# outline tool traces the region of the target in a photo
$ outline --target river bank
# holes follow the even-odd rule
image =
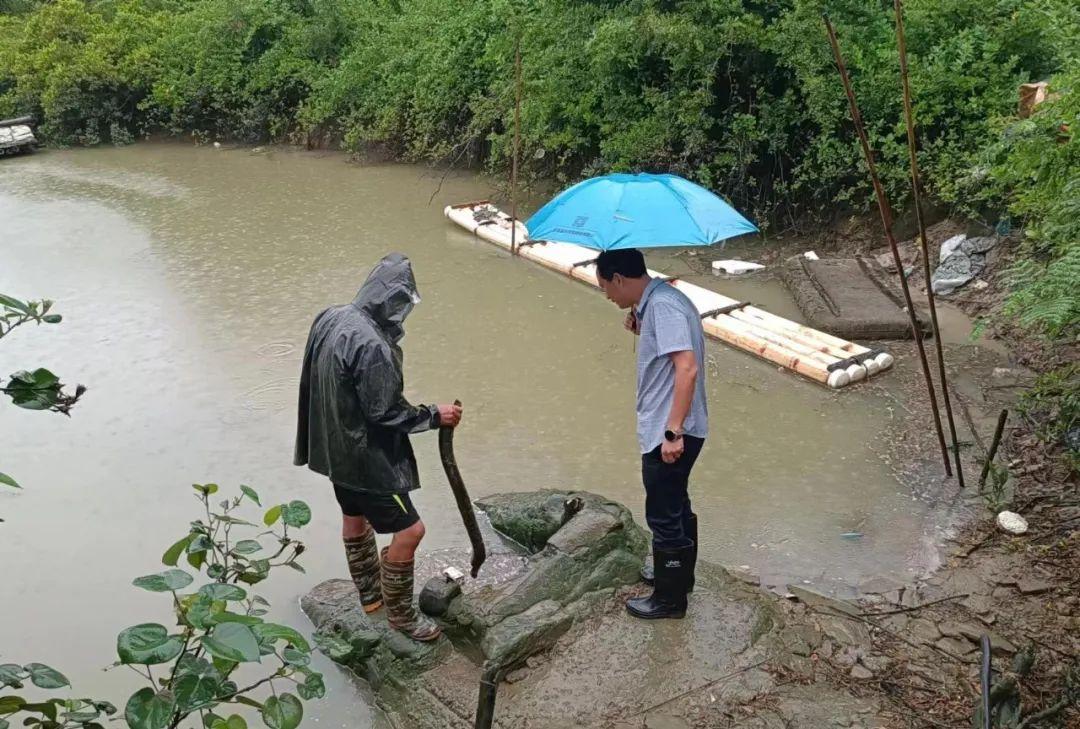
[[[4,550],[13,564],[34,565],[16,577],[32,601],[14,604],[1,627],[4,650],[28,654],[80,676],[79,691],[113,690],[123,677],[95,671],[112,652],[112,628],[146,617],[150,605],[130,592],[130,578],[156,567],[160,538],[190,517],[189,482],[251,483],[273,499],[301,494],[315,510],[305,576],[291,575],[272,598],[286,606],[315,582],[344,574],[333,502],[325,485],[290,466],[297,356],[312,315],[323,306],[351,297],[369,264],[389,248],[403,248],[415,260],[424,300],[405,341],[412,397],[463,397],[471,414],[458,442],[461,466],[476,493],[551,485],[599,490],[631,506],[641,522],[638,475],[624,454],[633,451],[632,419],[613,403],[632,403],[632,351],[611,305],[587,290],[499,255],[446,224],[441,205],[488,195],[489,180],[410,167],[346,165],[339,154],[152,143],[128,148],[52,152],[6,161],[0,172],[0,207],[12,242],[2,285],[55,298],[64,326],[5,345],[5,358],[44,360],[93,390],[69,422],[52,423],[4,411],[0,423],[16,435],[4,463],[28,488],[5,502]],[[899,360],[890,375],[839,396],[720,345],[709,347],[710,398],[724,414],[696,481],[699,514],[713,527],[702,542],[705,558],[726,564],[771,589],[794,584],[846,598],[870,592],[875,577],[908,586],[940,565],[942,538],[965,539],[954,527],[980,500],[964,500],[940,480],[910,345],[888,344]],[[656,258],[657,267],[765,304],[784,316],[799,316],[784,288],[772,278],[718,281],[684,257]],[[994,368],[1009,367],[1008,352],[969,343],[960,328],[949,334],[947,356],[959,382],[970,376],[972,394],[994,385]],[[434,452],[418,444],[424,488],[417,497],[422,513],[438,514],[451,505]],[[322,717],[343,723],[363,710],[347,676],[338,674]],[[450,520],[430,519],[429,549],[461,544],[459,528]],[[88,572],[70,556],[99,550],[117,555],[107,572]],[[39,544],[46,513],[61,521],[63,539]],[[571,368],[579,375],[563,388],[543,385],[545,375]],[[84,596],[85,610],[74,619],[64,607],[72,589]],[[586,453],[566,421],[597,435]],[[109,520],[113,502],[139,517],[131,522]],[[972,396],[981,417],[994,418],[996,403]],[[965,450],[968,474],[977,471],[979,450]],[[545,403],[522,423],[522,403]],[[971,557],[979,560],[1000,542],[993,537]],[[56,441],[65,444],[63,463],[50,455]],[[285,616],[302,620],[295,606]]]

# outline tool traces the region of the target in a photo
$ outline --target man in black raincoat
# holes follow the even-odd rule
[[[298,430],[294,462],[330,478],[343,514],[343,534],[348,565],[365,611],[373,612],[385,603],[389,624],[415,639],[425,641],[437,639],[440,629],[413,607],[413,563],[415,551],[426,530],[408,494],[419,487],[418,468],[408,435],[444,426],[453,428],[461,421],[461,407],[453,405],[413,406],[403,396],[403,357],[399,342],[404,335],[403,322],[420,299],[409,259],[393,252],[376,265],[351,303],[325,309],[314,320],[306,346],[299,390]],[[374,533],[393,533],[391,544],[378,553]]]

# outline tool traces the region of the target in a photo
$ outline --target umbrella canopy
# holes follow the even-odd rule
[[[757,227],[716,195],[704,188],[676,175],[635,174],[612,174],[585,180],[560,193],[531,217],[526,224],[531,239],[572,243],[598,250],[668,247],[705,246],[739,235],[758,232]]]

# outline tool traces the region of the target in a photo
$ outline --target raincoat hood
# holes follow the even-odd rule
[[[393,342],[397,342],[404,336],[403,323],[420,299],[410,261],[407,257],[399,253],[391,253],[380,260],[375,266],[353,300],[353,304],[369,315],[374,322],[384,331]]]

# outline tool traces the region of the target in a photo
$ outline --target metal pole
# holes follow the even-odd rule
[[[885,233],[899,275],[901,286],[909,317],[912,334],[917,346],[918,353],[927,387],[935,427],[947,477],[952,475],[950,462],[939,413],[934,385],[926,355],[921,332],[896,240],[893,234],[891,213],[885,192],[880,182],[854,94],[840,50],[836,35],[832,25],[827,16],[823,16],[833,53],[849,102],[851,114],[869,171]]]
[[[514,130],[511,175],[511,254],[516,254],[517,244],[516,240],[517,224],[517,181],[520,140],[521,73],[520,34],[515,39],[515,96],[514,119]]]
[[[956,428],[951,403],[935,300],[931,282],[932,276],[926,228],[921,206],[921,184],[916,151],[916,139],[907,64],[906,43],[903,20],[902,0],[894,0],[898,45],[911,172],[912,191],[922,255],[927,299],[935,344],[939,383],[948,423],[958,484],[962,490],[965,486]]]

